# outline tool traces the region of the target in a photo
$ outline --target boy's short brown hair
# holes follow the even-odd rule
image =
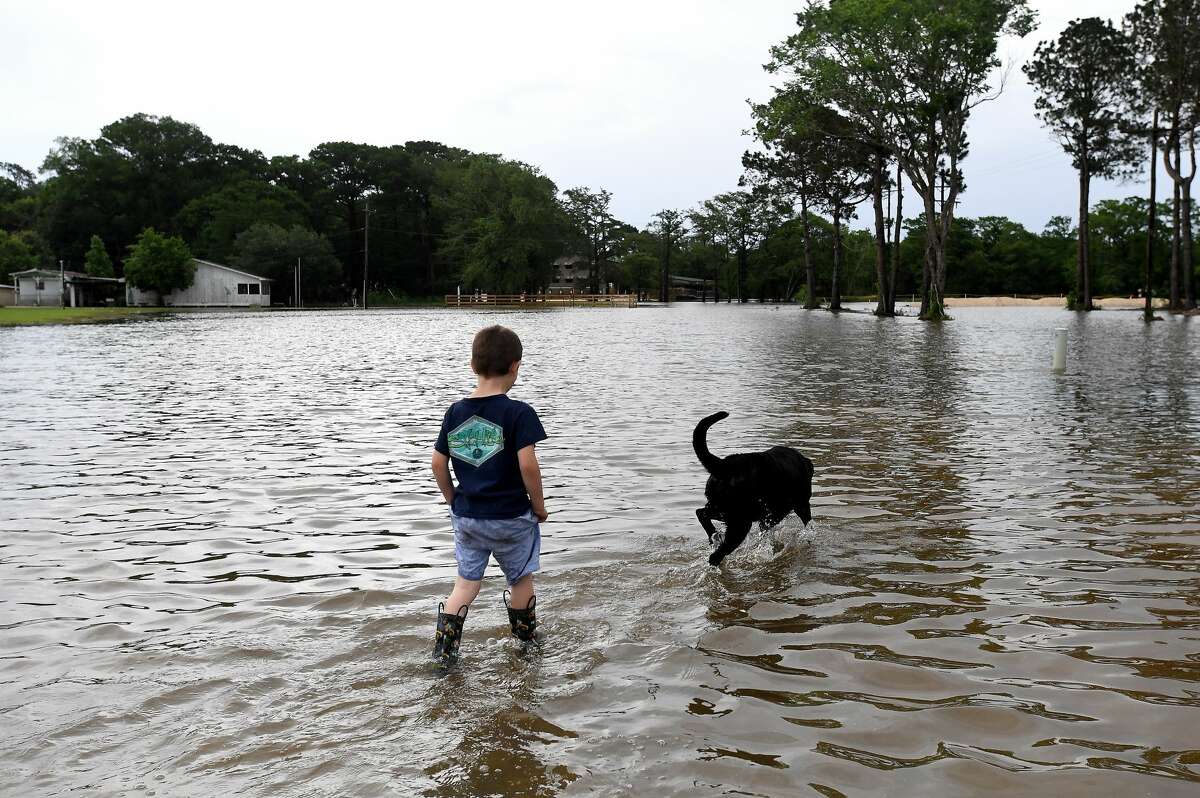
[[[473,371],[480,376],[502,376],[507,374],[512,364],[522,359],[523,351],[521,341],[515,332],[500,325],[494,325],[482,329],[475,335],[472,346],[471,366]]]

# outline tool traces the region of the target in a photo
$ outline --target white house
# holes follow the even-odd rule
[[[188,288],[171,292],[162,298],[162,305],[188,307],[205,307],[212,306],[225,307],[271,305],[270,288],[272,280],[224,265],[200,259],[193,259],[196,269],[193,282]],[[129,306],[155,306],[159,304],[159,297],[154,291],[145,291],[127,284],[126,297]]]

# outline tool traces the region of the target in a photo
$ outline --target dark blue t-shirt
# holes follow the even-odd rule
[[[500,394],[481,398],[465,398],[454,403],[447,411],[434,448],[452,460],[457,483],[452,509],[454,515],[477,518],[515,518],[530,510],[531,504],[520,473],[517,454],[520,449],[544,440],[547,436],[535,411],[529,405]]]

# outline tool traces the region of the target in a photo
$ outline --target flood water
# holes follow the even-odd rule
[[[1136,313],[1100,312],[1084,317],[1049,309],[959,309],[946,325],[786,308],[710,306],[490,314],[446,311],[187,314],[126,324],[0,329],[0,795],[523,796],[1200,795],[1200,318],[1143,325]],[[436,606],[454,577],[452,534],[427,464],[444,407],[473,387],[467,361],[472,332],[496,319],[519,330],[527,352],[514,396],[536,406],[551,438],[538,447],[548,493],[538,605],[545,635],[540,655],[511,643],[494,566],[468,619],[459,668],[439,677],[428,663]],[[805,529],[794,516],[772,534],[756,533],[716,571],[695,518],[706,477],[689,444],[695,420],[719,409],[732,414],[709,434],[717,455],[793,444],[815,461],[814,523]],[[1054,326],[1070,328],[1068,373],[1049,372]]]

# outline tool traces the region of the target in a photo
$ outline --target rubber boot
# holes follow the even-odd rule
[[[444,612],[444,603],[439,603],[438,614],[432,658],[441,666],[447,667],[453,664],[457,659],[463,628],[469,608],[468,604],[461,606],[457,614],[453,614]]]
[[[513,635],[523,642],[536,642],[537,621],[536,616],[536,596],[531,597],[526,609],[514,609],[510,604],[510,593],[506,590],[504,594],[504,601],[506,606]]]

